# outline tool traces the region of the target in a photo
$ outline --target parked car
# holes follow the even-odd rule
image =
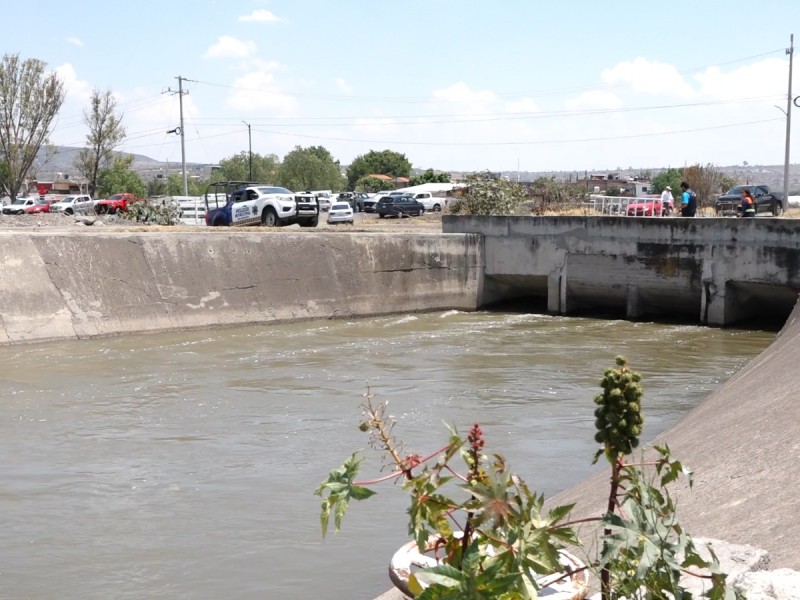
[[[44,198],[37,198],[33,206],[31,206],[26,209],[26,213],[30,214],[45,213],[49,213],[52,200]]]
[[[375,194],[368,194],[366,198],[362,202],[364,213],[374,213],[376,205],[378,201],[384,194],[380,193]]]
[[[330,195],[326,194],[318,194],[319,203],[319,207],[321,211],[325,212],[329,211],[332,203]]]
[[[422,203],[426,211],[440,212],[444,204],[444,199],[433,196],[430,192],[418,192],[414,194],[415,198]]]
[[[129,206],[136,202],[142,201],[132,193],[117,193],[108,198],[99,200],[95,202],[95,211],[99,214],[114,214],[118,212],[127,212]]]
[[[319,200],[318,196],[312,192],[308,191],[295,194],[296,212],[295,221],[302,227],[317,227],[320,213]]]
[[[669,204],[669,202],[665,208],[659,197],[651,199],[641,199],[637,202],[633,202],[628,205],[627,212],[627,216],[667,216],[672,213],[672,208]]]
[[[389,195],[385,196],[379,200],[376,206],[376,211],[380,219],[389,216],[393,216],[401,218],[407,216],[421,216],[425,211],[423,204],[410,195],[400,194],[402,195]]]
[[[11,215],[19,215],[27,213],[29,209],[34,207],[36,202],[35,198],[19,197],[11,204],[2,207],[2,214]]]
[[[756,213],[770,213],[775,216],[780,216],[783,212],[783,194],[776,192],[770,190],[769,186],[765,185],[740,185],[732,188],[718,198],[715,204],[715,211],[718,216],[735,216],[740,214],[741,194],[744,189],[749,189],[752,194],[756,204]]]
[[[354,214],[353,209],[350,203],[346,201],[336,201],[331,206],[328,213],[327,224],[346,223],[354,224]]]
[[[94,207],[95,201],[88,195],[73,195],[64,197],[61,201],[50,204],[50,213],[62,213],[67,215],[94,212]]]
[[[239,187],[246,182],[230,181],[210,183],[205,196],[206,210],[205,220],[207,226],[256,226],[261,225],[270,227],[287,225],[297,222],[296,200],[292,192],[283,187],[259,184],[252,184]]]

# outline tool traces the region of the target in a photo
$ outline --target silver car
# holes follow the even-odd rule
[[[61,201],[50,204],[50,213],[60,213],[69,215],[94,212],[95,202],[89,195],[72,195],[64,197]]]

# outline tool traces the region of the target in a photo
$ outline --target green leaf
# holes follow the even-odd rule
[[[363,459],[359,459],[357,453],[353,453],[349,459],[338,468],[331,471],[327,480],[323,481],[314,493],[323,498],[320,519],[324,538],[329,528],[330,512],[334,512],[334,528],[337,533],[340,529],[342,520],[346,512],[350,499],[361,500],[371,497],[375,492],[365,487],[352,485]]]
[[[439,585],[447,587],[455,587],[461,584],[465,577],[462,571],[450,565],[442,564],[421,571],[416,574],[417,579],[421,584],[434,585]]]

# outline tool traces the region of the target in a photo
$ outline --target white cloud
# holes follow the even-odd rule
[[[488,103],[496,100],[496,95],[492,92],[487,90],[479,91],[472,90],[462,81],[445,88],[433,91],[433,97],[435,100],[462,104]]]
[[[505,111],[509,113],[516,113],[539,112],[540,109],[537,103],[531,98],[522,98],[512,102],[507,102],[505,105]]]
[[[335,82],[338,89],[348,94],[352,93],[352,88],[344,79],[340,78],[335,78]]]
[[[211,46],[206,52],[204,58],[247,58],[257,52],[257,47],[255,43],[251,41],[242,41],[236,38],[229,36],[222,36],[218,38],[217,43]]]
[[[717,99],[726,99],[749,98],[773,95],[785,97],[788,83],[788,64],[785,59],[771,58],[724,73],[720,68],[715,66],[707,68],[704,72],[695,75],[694,79],[699,82],[701,92],[705,95]]]
[[[275,80],[274,75],[266,69],[260,69],[246,74],[236,79],[233,83],[235,90],[225,101],[226,106],[241,111],[249,111],[262,110],[273,111],[282,116],[289,116],[295,114],[298,106],[297,98],[282,90]]]
[[[65,102],[74,102],[78,104],[83,104],[87,103],[91,96],[93,88],[87,81],[79,79],[75,68],[69,62],[55,68],[55,72],[63,83],[66,93]]]
[[[84,45],[83,41],[79,38],[76,36],[69,36],[66,41],[71,44],[79,47],[83,47]]]
[[[237,19],[241,22],[250,22],[267,23],[284,22],[283,18],[278,17],[268,10],[262,9],[257,9],[249,15],[241,16]]]
[[[397,130],[398,126],[394,118],[387,117],[375,117],[371,118],[361,118],[356,120],[355,123],[358,129],[364,133],[376,134],[392,132]]]
[[[568,108],[575,109],[615,109],[621,107],[621,102],[617,95],[610,92],[601,90],[594,90],[583,93],[579,96],[567,100],[565,104]]]
[[[611,69],[605,69],[602,73],[602,80],[609,85],[629,85],[634,91],[654,95],[662,95],[686,98],[695,95],[694,91],[674,66],[638,57],[632,61],[626,61],[619,63]]]

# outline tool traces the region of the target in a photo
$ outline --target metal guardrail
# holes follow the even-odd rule
[[[179,219],[183,224],[192,225],[205,226],[205,215],[206,211],[205,200],[203,196],[172,196],[171,199],[180,208],[180,215]]]
[[[628,208],[631,204],[659,201],[658,197],[651,196],[645,197],[626,197],[612,196],[590,195],[589,200],[581,204],[587,211],[599,214],[627,216]]]

